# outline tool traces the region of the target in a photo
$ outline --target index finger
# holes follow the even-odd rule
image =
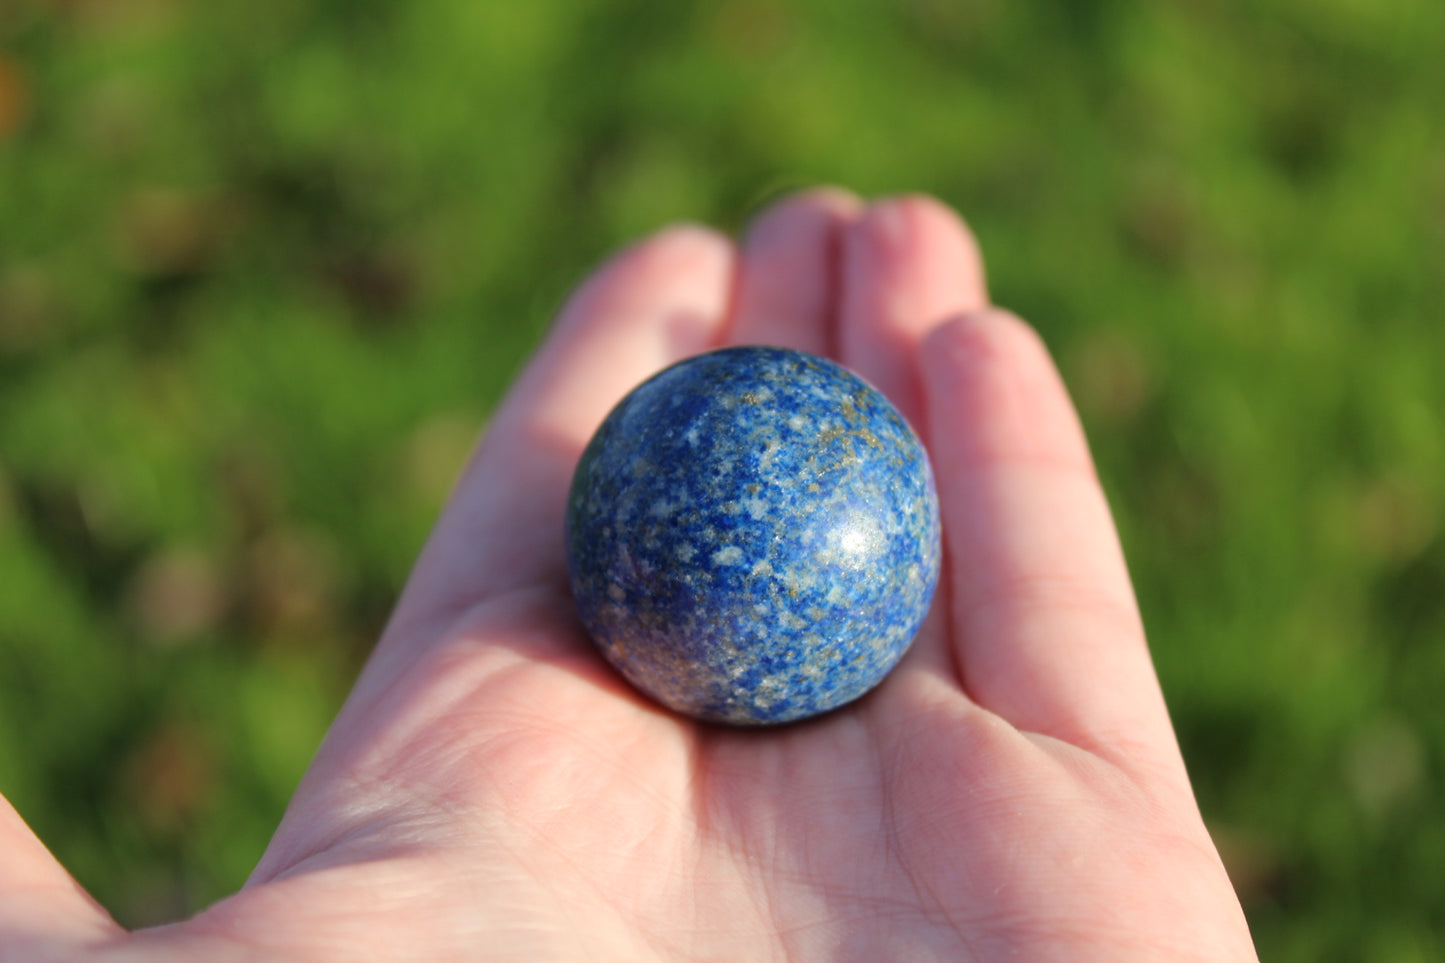
[[[511,391],[465,472],[419,560],[398,607],[397,622],[414,616],[447,618],[489,596],[523,585],[565,580],[561,518],[573,467],[592,432],[621,397],[641,379],[692,353],[714,347],[723,334],[729,310],[734,270],[734,247],[725,237],[708,229],[687,225],[670,228],[618,255],[584,284],[564,309],[551,335]]]

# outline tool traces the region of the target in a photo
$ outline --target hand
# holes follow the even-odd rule
[[[420,559],[391,623],[309,770],[269,848],[243,891],[183,923],[127,935],[81,891],[7,806],[0,810],[0,958],[544,960],[1235,960],[1255,957],[1243,915],[1197,809],[1151,664],[1124,562],[1079,424],[1043,345],[1027,325],[988,306],[979,258],[967,230],[937,202],[912,197],[863,205],[839,191],[801,193],[763,213],[740,248],[701,227],[673,227],[615,258],[581,288],[501,409]],[[893,398],[931,448],[944,515],[945,573],[928,622],[902,664],[869,696],[827,717],[775,730],[732,730],[683,720],[639,697],[597,656],[574,618],[562,552],[562,511],[573,465],[591,432],[623,393],[663,365],[722,343],[781,343],[838,358]]]

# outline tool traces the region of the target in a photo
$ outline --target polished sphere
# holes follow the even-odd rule
[[[565,522],[571,582],[581,620],[603,654],[633,685],[673,710],[704,720],[737,724],[781,723],[813,716],[853,701],[878,684],[903,655],[922,623],[938,580],[940,528],[936,490],[925,450],[898,411],[869,384],[833,362],[797,351],[765,347],[735,347],[699,355],[667,368],[632,391],[610,413],[585,449],[574,475]]]

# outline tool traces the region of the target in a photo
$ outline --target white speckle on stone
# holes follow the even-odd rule
[[[772,675],[763,678],[757,685],[754,696],[754,702],[760,708],[766,709],[777,702],[781,692],[787,689],[787,681],[785,677],[777,675]]]
[[[696,550],[693,545],[686,543],[682,543],[675,549],[675,554],[679,561],[685,564],[691,562],[695,556]]]
[[[694,425],[688,428],[684,436],[685,439],[690,446],[695,447],[700,443],[700,432],[698,427]]]
[[[791,593],[800,593],[812,589],[816,584],[816,577],[811,573],[794,568],[786,571],[783,577],[785,588]]]
[[[743,500],[742,504],[751,518],[755,519],[760,519],[766,512],[769,504],[763,499],[755,497],[751,497]]]
[[[840,605],[844,600],[844,593],[842,587],[835,584],[829,590],[826,596],[825,600],[829,605],[836,606]]]
[[[783,612],[779,618],[785,628],[795,631],[805,628],[808,623],[802,618],[791,612]]]
[[[768,559],[763,559],[754,564],[750,574],[755,577],[765,577],[773,574],[774,568]]]
[[[804,415],[799,413],[793,415],[788,422],[789,426],[795,431],[802,433],[808,431],[810,427],[810,420]]]
[[[649,513],[652,517],[659,518],[665,518],[677,511],[678,505],[665,499],[660,499],[650,506]]]
[[[735,565],[742,561],[743,552],[739,546],[730,545],[719,549],[712,554],[711,561],[713,565]]]

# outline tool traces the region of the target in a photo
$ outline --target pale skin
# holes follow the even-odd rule
[[[615,257],[581,287],[495,417],[418,562],[390,623],[245,888],[190,920],[129,934],[81,890],[8,805],[0,805],[0,960],[585,960],[589,961],[1254,960],[1242,911],[1199,813],[1150,659],[1124,560],[1079,422],[1045,348],[1028,325],[989,305],[976,244],[956,215],[932,199],[905,196],[871,203],[825,188],[790,196],[762,213],[739,243],[695,225],[669,228]],[[745,731],[699,724],[664,711],[632,691],[595,653],[575,619],[567,585],[560,521],[572,467],[591,432],[623,393],[662,366],[692,353],[731,343],[775,343],[836,357],[892,397],[926,440],[939,482],[947,561],[930,616],[908,656],[877,690],[840,712],[789,727]]]

